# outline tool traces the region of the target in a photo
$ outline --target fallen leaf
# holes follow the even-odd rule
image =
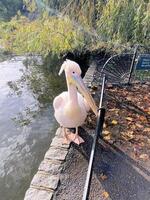
[[[132,101],[132,97],[127,97],[125,98],[129,101]]]
[[[150,132],[150,128],[144,128],[144,130],[142,131],[146,132]]]
[[[110,135],[110,132],[106,130],[104,130],[103,133],[104,136]]]
[[[149,159],[149,156],[146,154],[142,154],[138,157],[141,159],[145,161]]]
[[[125,118],[129,121],[133,121],[133,118],[129,117],[127,117]]]
[[[92,85],[91,87],[93,90],[97,90],[98,87],[96,85]]]
[[[104,121],[103,128],[106,128],[106,123]]]
[[[114,112],[119,112],[119,109],[115,108],[111,109],[109,109],[109,111]]]
[[[139,128],[143,128],[143,125],[136,123],[136,126]]]
[[[121,134],[122,138],[126,140],[127,141],[128,141],[134,138],[133,131],[129,131],[127,132],[122,132]]]
[[[104,135],[103,139],[108,141],[109,140],[111,139],[111,136],[109,135],[105,136]]]
[[[134,131],[130,131],[125,134],[131,139],[134,137],[133,132]]]
[[[150,139],[147,139],[148,144],[150,144]]]
[[[145,145],[145,143],[144,142],[140,142],[139,145],[139,146],[144,147]]]
[[[103,173],[101,174],[100,175],[100,179],[104,180],[103,181],[107,179],[108,177]]]
[[[142,99],[147,100],[148,100],[148,97],[146,96]]]
[[[109,197],[109,193],[105,191],[102,193],[102,195],[104,198],[108,198]]]
[[[111,120],[113,121],[111,122],[114,126],[115,125],[119,123],[115,120]]]
[[[149,109],[148,108],[144,108],[143,111],[148,113],[149,111]]]
[[[131,127],[133,131],[134,130],[136,129],[136,125],[133,124]]]
[[[140,116],[139,118],[141,121],[145,121],[145,117],[144,116]]]

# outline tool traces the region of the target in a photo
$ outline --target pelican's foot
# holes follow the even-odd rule
[[[79,145],[82,143],[84,143],[84,140],[77,134],[70,133],[68,136],[68,140],[69,138],[70,142],[73,142]]]
[[[64,144],[68,145],[72,142],[66,138],[63,139],[63,144],[66,145]]]
[[[64,128],[63,132],[64,130],[64,135],[63,144],[65,144],[69,145],[71,142],[68,136],[70,133],[70,131],[68,129]]]
[[[76,135],[74,140],[72,141],[75,143],[79,145],[81,145],[79,144],[86,142],[78,135]]]

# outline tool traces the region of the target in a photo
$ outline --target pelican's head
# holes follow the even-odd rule
[[[80,67],[76,62],[66,59],[66,62],[65,60],[61,67],[59,73],[59,75],[61,75],[64,69],[66,75],[69,77],[73,76],[71,75],[75,73],[76,73],[80,76],[81,75],[81,71]]]
[[[67,59],[62,65],[60,70],[59,73],[60,76],[64,69],[66,75],[67,81],[69,85],[74,85],[76,87],[86,100],[89,105],[94,113],[95,113],[96,116],[97,114],[97,107],[91,95],[85,85],[81,77],[81,70],[79,65],[75,62]]]

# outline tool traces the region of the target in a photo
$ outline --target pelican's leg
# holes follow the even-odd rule
[[[78,134],[78,127],[76,127],[75,137],[73,141],[75,143],[79,145],[79,144],[84,143],[84,141]]]
[[[64,139],[63,143],[66,144],[70,144],[71,141],[70,140],[68,137],[67,130],[67,128],[63,127],[63,133]]]
[[[80,144],[84,142],[84,141],[78,134],[78,127],[76,127],[76,131],[75,134],[71,133],[68,135],[69,140],[79,145]]]

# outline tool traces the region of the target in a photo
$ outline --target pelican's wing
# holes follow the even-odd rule
[[[66,98],[67,94],[67,92],[64,92],[60,94],[61,95],[56,96],[53,102],[53,106],[55,110],[59,110],[57,109],[62,108],[65,103]]]

